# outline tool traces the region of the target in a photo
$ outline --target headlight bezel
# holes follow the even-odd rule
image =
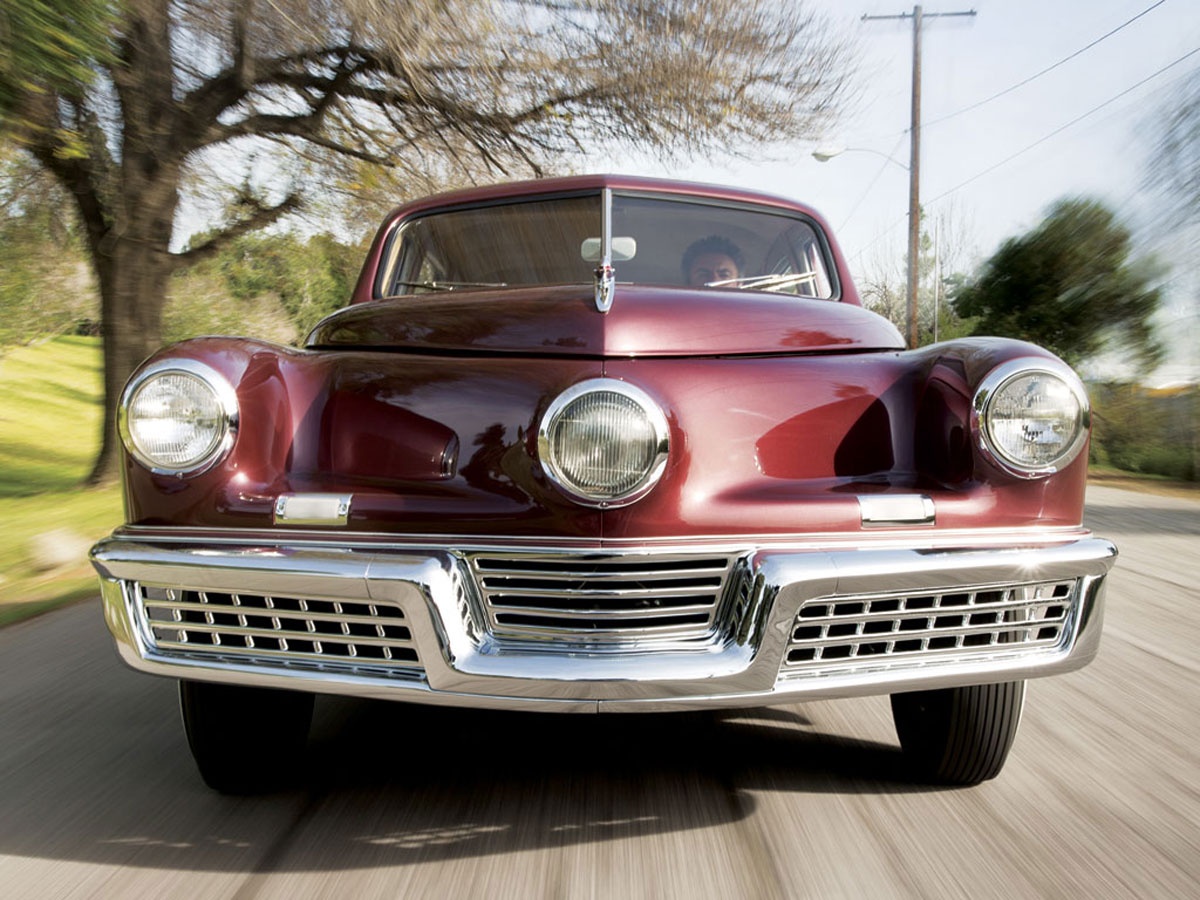
[[[194,359],[178,358],[160,360],[146,366],[135,374],[124,387],[118,408],[118,432],[127,451],[138,463],[155,474],[182,477],[199,475],[210,470],[224,459],[232,449],[239,427],[240,413],[235,389],[223,375],[211,366]],[[194,458],[184,465],[168,465],[146,453],[135,438],[130,424],[130,408],[141,392],[154,381],[166,375],[182,375],[196,380],[212,393],[218,407],[221,419],[217,430],[219,434],[205,450],[204,454]]]
[[[971,423],[975,445],[985,459],[1004,472],[1023,479],[1035,479],[1049,476],[1061,471],[1072,463],[1086,444],[1090,433],[1091,419],[1090,402],[1084,385],[1075,372],[1066,364],[1054,359],[1030,357],[1023,357],[1005,362],[992,369],[979,384],[973,397]],[[1006,452],[993,433],[991,415],[993,400],[1007,387],[1017,380],[1032,375],[1039,375],[1055,379],[1063,384],[1074,398],[1078,408],[1075,433],[1054,458],[1045,463],[1038,464],[1019,459]]]
[[[666,415],[656,401],[645,391],[627,382],[607,377],[586,379],[568,388],[555,397],[540,419],[537,437],[539,459],[548,478],[558,489],[577,502],[599,509],[609,509],[627,506],[643,498],[657,485],[666,467],[670,450],[670,430]],[[570,405],[586,395],[599,392],[617,394],[639,406],[653,433],[653,444],[650,464],[635,484],[616,495],[603,495],[585,490],[573,482],[560,464],[553,446],[552,431],[560,416]]]

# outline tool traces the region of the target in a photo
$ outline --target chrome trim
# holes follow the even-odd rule
[[[273,508],[274,524],[281,525],[343,526],[347,524],[353,495],[347,494],[317,493],[291,493],[278,495]]]
[[[510,550],[506,552],[479,552],[463,554],[472,585],[481,603],[483,627],[500,644],[511,647],[526,645],[548,652],[626,652],[633,649],[711,643],[726,629],[725,616],[731,607],[727,594],[736,587],[735,573],[740,554],[690,554],[535,553]]]
[[[1058,360],[1041,357],[1027,357],[1010,360],[991,370],[982,380],[973,397],[970,427],[975,444],[986,458],[1001,470],[1024,479],[1034,479],[1047,476],[1059,471],[1074,460],[1086,442],[1090,431],[1090,404],[1086,389],[1079,377],[1070,367]],[[1008,456],[993,442],[990,431],[989,415],[992,398],[1010,380],[1024,375],[1036,373],[1045,374],[1060,379],[1075,397],[1080,409],[1079,425],[1072,440],[1060,455],[1051,462],[1040,466],[1031,466]]]
[[[604,188],[601,192],[602,237],[601,260],[594,272],[594,300],[597,310],[605,315],[611,308],[614,298],[616,279],[615,270],[612,264],[612,201],[613,193],[610,188]]]
[[[803,604],[798,612],[784,664],[790,670],[831,671],[936,660],[952,655],[958,658],[990,658],[1013,650],[1057,647],[1068,638],[1067,619],[1078,585],[1076,578],[1022,585],[1005,584],[960,586],[949,590],[927,590],[816,598]]]
[[[548,477],[553,484],[577,502],[602,509],[626,506],[642,498],[654,488],[666,467],[670,444],[667,418],[660,407],[648,393],[632,384],[611,378],[601,377],[579,382],[566,389],[553,400],[542,417],[538,427],[538,456]],[[653,460],[638,482],[621,494],[612,497],[593,495],[571,483],[557,462],[550,437],[550,433],[562,412],[572,403],[591,393],[614,393],[629,399],[642,410],[653,430],[655,443]]]
[[[219,463],[231,450],[239,427],[239,409],[236,392],[223,375],[204,363],[188,358],[160,359],[135,373],[126,384],[118,404],[117,419],[118,431],[125,446],[132,457],[153,473],[181,477],[203,473]],[[183,373],[198,379],[212,391],[222,409],[224,421],[224,434],[204,456],[187,467],[163,467],[142,453],[132,438],[128,421],[128,409],[135,395],[152,379],[171,372]]]
[[[885,532],[815,532],[801,536],[764,533],[733,536],[725,534],[628,538],[539,537],[511,537],[498,541],[494,536],[430,533],[411,535],[381,532],[312,531],[286,534],[287,546],[299,548],[316,547],[369,550],[398,550],[452,545],[462,552],[516,549],[548,551],[575,550],[660,551],[681,550],[722,553],[735,546],[755,546],[763,549],[805,551],[856,548],[887,549],[906,548],[941,549],[1056,545],[1091,536],[1082,526],[1032,526],[1023,528],[898,529]],[[277,531],[228,527],[160,526],[124,525],[116,530],[113,536],[150,543],[203,542],[217,546],[264,542],[275,544],[282,538]]]
[[[419,668],[417,652],[402,610],[390,604],[316,598],[184,589],[131,581],[129,588],[141,614],[144,637],[155,649],[205,659],[254,659],[262,662],[277,661],[289,665],[308,663],[390,669],[396,667]]]
[[[914,494],[873,494],[856,496],[861,512],[861,524],[866,528],[935,524],[935,503],[929,496]]]
[[[464,556],[433,546],[402,550],[351,550],[258,543],[219,547],[198,541],[156,545],[116,536],[97,544],[91,557],[101,577],[106,619],[124,659],[136,669],[169,676],[465,706],[593,711],[644,711],[784,703],[803,698],[853,696],[1020,679],[1072,670],[1089,662],[1098,649],[1103,609],[1103,584],[1117,552],[1109,542],[1091,537],[1035,548],[783,550],[745,549],[739,558],[735,589],[728,593],[731,610],[716,640],[706,643],[682,641],[626,648],[626,652],[593,652],[580,648],[568,654],[494,639],[475,618]],[[785,665],[800,611],[810,603],[832,604],[845,597],[975,590],[981,586],[1046,584],[1072,580],[1076,589],[1062,620],[1062,640],[1050,647],[1000,643],[984,652],[900,659],[839,669],[813,669]],[[182,586],[198,591],[323,598],[332,601],[385,604],[401,610],[422,667],[383,672],[342,659],[289,662],[248,656],[236,658],[156,647],[135,587],[139,583]],[[645,551],[611,551],[612,559],[645,557]]]

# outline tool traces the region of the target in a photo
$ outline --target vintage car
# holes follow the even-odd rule
[[[167,347],[145,362],[126,386],[119,413],[127,523],[93,549],[107,622],[122,657],[136,669],[178,679],[188,741],[204,780],[219,791],[253,790],[270,783],[302,756],[316,692],[517,711],[652,713],[888,694],[902,751],[917,778],[973,784],[999,773],[1019,725],[1025,679],[1072,670],[1094,658],[1101,633],[1103,584],[1117,551],[1082,527],[1090,407],[1080,379],[1052,354],[1018,340],[966,339],[908,350],[894,326],[861,306],[835,239],[815,211],[791,201],[738,190],[633,177],[583,176],[482,188],[432,197],[398,208],[378,232],[349,305],[317,324],[300,349],[245,338],[203,337]]]

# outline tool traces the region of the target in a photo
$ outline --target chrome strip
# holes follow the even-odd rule
[[[863,549],[1018,548],[1058,545],[1090,537],[1091,532],[1080,526],[1044,526],[1023,528],[897,529],[884,532],[816,532],[800,535],[762,533],[741,535],[709,534],[680,537],[591,538],[554,536],[513,537],[498,541],[495,536],[431,533],[416,535],[376,532],[312,531],[286,534],[286,546],[296,549],[395,551],[452,546],[463,552],[502,552],[515,549],[535,551],[670,552],[726,553],[733,546],[790,551]],[[281,542],[280,532],[263,529],[216,527],[170,527],[126,525],[115,530],[113,537],[151,544],[177,544],[182,542],[219,546],[273,545]]]
[[[124,658],[135,668],[171,676],[457,705],[514,708],[633,711],[784,703],[798,698],[849,696],[1033,677],[1077,668],[1093,658],[1099,644],[1104,577],[1116,557],[1112,544],[1093,537],[1041,548],[779,552],[762,548],[742,556],[727,634],[717,644],[632,647],[621,653],[555,653],[493,641],[472,617],[462,557],[433,547],[416,553],[305,550],[283,545],[215,548],[204,544],[153,545],[112,537],[93,548],[93,561],[101,575],[106,619]],[[980,658],[951,657],[836,672],[791,671],[783,665],[800,608],[813,599],[1068,580],[1081,579],[1060,646],[1045,648],[999,647]],[[425,671],[380,672],[345,664],[281,665],[274,660],[216,658],[154,647],[132,586],[141,581],[217,591],[306,596],[389,603],[401,609]]]
[[[347,524],[353,495],[347,494],[315,493],[299,493],[297,494],[283,494],[277,497],[273,508],[275,525],[296,525],[341,526]]]
[[[928,496],[916,494],[873,494],[857,496],[861,512],[861,522],[864,527],[876,527],[935,524],[935,502]]]

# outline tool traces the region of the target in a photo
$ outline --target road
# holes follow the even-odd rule
[[[1078,673],[1031,682],[1023,725],[1007,767],[998,780],[970,789],[938,789],[904,783],[886,699],[831,701],[739,713],[629,718],[504,715],[319,698],[311,749],[312,779],[296,792],[257,798],[226,798],[206,790],[193,769],[176,711],[173,684],[124,669],[111,647],[94,601],[0,631],[0,890],[4,897],[626,897],[1195,897],[1200,878],[1200,592],[1192,581],[1200,553],[1200,502],[1090,488],[1088,519],[1095,532],[1116,539],[1123,554],[1110,579],[1104,645],[1098,662]]]

